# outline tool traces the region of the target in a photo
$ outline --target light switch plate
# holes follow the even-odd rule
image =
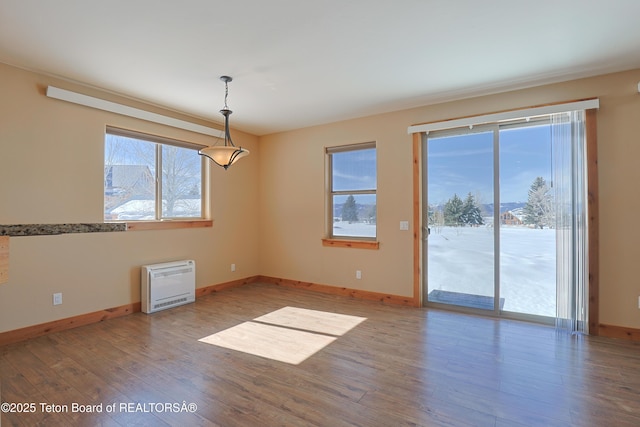
[[[403,231],[409,230],[409,222],[407,221],[400,221],[400,230],[404,230]]]

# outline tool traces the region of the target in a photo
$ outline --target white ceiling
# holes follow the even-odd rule
[[[228,88],[232,127],[258,135],[419,106],[432,103],[640,67],[640,0],[631,0],[253,0],[0,0],[0,62],[54,75],[197,116],[220,122],[225,86],[218,78],[225,74],[235,78]]]

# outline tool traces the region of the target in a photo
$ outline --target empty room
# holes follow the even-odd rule
[[[85,1],[3,0],[0,4],[0,426],[640,426],[640,228],[634,223],[640,204],[640,34],[638,1],[541,1],[528,5],[511,1],[324,1]]]

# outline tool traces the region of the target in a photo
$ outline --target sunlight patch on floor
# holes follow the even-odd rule
[[[336,336],[342,336],[367,318],[328,312],[306,309],[294,307],[285,307],[254,319],[254,321],[303,330]]]
[[[201,339],[198,341],[221,347],[291,364],[299,364],[355,327],[367,318],[293,307],[285,307],[280,309]]]

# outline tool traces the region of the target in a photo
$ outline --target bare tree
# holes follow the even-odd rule
[[[200,186],[201,180],[200,157],[191,150],[166,144],[162,144],[115,135],[108,135],[105,147],[105,215],[113,209],[129,201],[145,201],[137,204],[136,211],[130,214],[139,217],[156,217],[155,209],[156,189],[156,164],[161,166],[159,174],[162,204],[162,217],[187,216],[200,215]]]
[[[194,171],[199,171],[198,164],[200,160],[199,156],[194,156],[192,151],[169,145],[163,145],[162,150],[162,185],[163,211],[163,216],[170,217],[175,216],[178,204],[200,194],[200,190],[195,182],[199,183],[199,177],[193,177]]]

